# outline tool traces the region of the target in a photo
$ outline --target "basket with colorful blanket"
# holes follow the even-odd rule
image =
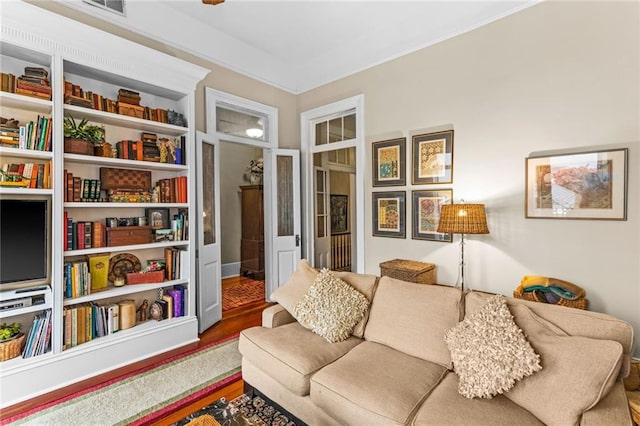
[[[520,284],[513,294],[515,298],[544,303],[559,305],[586,310],[588,302],[585,290],[578,286],[572,283],[554,278],[532,275],[528,275],[523,277]]]

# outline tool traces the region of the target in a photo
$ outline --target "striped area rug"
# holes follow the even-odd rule
[[[2,424],[21,425],[112,425],[146,425],[203,397],[241,378],[241,358],[238,348],[238,337],[233,337],[194,350],[163,361],[157,364],[66,397],[5,420]]]

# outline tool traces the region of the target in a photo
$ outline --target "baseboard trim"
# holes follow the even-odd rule
[[[222,264],[221,267],[221,275],[223,279],[226,278],[238,276],[240,275],[240,269],[241,263],[239,262],[233,262],[235,263]]]

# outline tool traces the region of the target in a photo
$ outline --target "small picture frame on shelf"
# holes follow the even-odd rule
[[[431,184],[452,183],[453,179],[453,145],[454,133],[452,129],[448,131],[438,132],[413,136],[412,179],[412,184]]]
[[[437,233],[439,222],[441,206],[452,202],[452,189],[445,189],[443,190],[418,190],[412,191],[412,239],[433,241],[448,242],[452,242],[452,234],[448,233]]]
[[[165,229],[170,228],[169,213],[169,208],[146,208],[145,212],[147,219],[147,225],[154,229]]]
[[[405,238],[405,205],[406,191],[390,191],[388,192],[376,192],[372,193],[373,209],[373,236],[378,237]]]
[[[155,232],[155,242],[173,241],[174,239],[174,233],[172,229],[156,229]]]
[[[400,138],[376,142],[372,143],[373,163],[373,187],[386,186],[406,185],[406,156],[405,152],[406,138]]]

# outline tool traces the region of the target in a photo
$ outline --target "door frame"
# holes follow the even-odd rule
[[[301,144],[302,182],[304,206],[304,211],[314,213],[314,203],[313,154],[322,152],[351,147],[355,147],[356,153],[356,232],[354,256],[356,265],[355,272],[364,273],[365,248],[364,243],[364,231],[365,176],[364,111],[364,95],[360,94],[346,99],[318,107],[301,113],[300,117],[301,133]],[[356,121],[356,139],[317,146],[311,145],[315,138],[315,130],[311,123],[330,116],[340,114],[351,109],[355,109]],[[307,214],[302,216],[303,221],[304,237],[303,245],[304,251],[303,256],[312,261],[315,257],[314,248],[314,238],[315,232],[314,215]]]

